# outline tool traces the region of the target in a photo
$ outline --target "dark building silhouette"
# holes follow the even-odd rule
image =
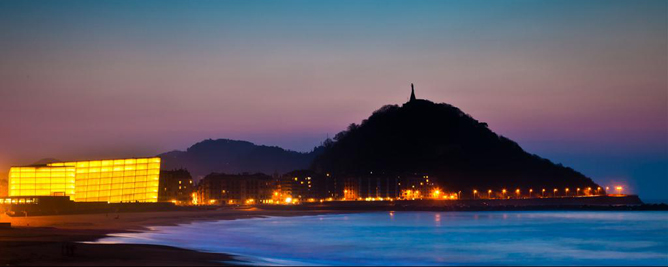
[[[159,187],[158,202],[175,202],[179,204],[190,204],[192,201],[192,195],[195,189],[191,175],[186,169],[178,169],[169,171],[161,170],[159,178]]]
[[[326,194],[325,192],[326,188],[324,176],[308,170],[298,170],[283,175],[280,179],[280,198],[284,199],[288,197],[300,201],[315,201],[324,198]]]
[[[196,194],[198,204],[247,204],[266,203],[272,199],[274,189],[276,188],[276,183],[273,177],[261,173],[253,174],[247,174],[247,173],[235,175],[228,174],[212,173],[203,178],[198,185]]]
[[[434,179],[425,174],[413,173],[400,174],[378,173],[336,175],[328,173],[319,173],[312,170],[297,170],[281,176],[274,198],[274,202],[285,202],[287,198],[299,202],[310,202],[340,200],[358,200],[419,199],[431,197],[437,187]]]
[[[343,191],[339,193],[342,199],[349,200],[380,199],[420,199],[431,196],[436,188],[435,178],[430,179],[428,175],[415,173],[409,174],[398,174],[372,172],[368,174],[348,175],[334,179],[342,186],[338,189]]]
[[[339,200],[344,197],[344,182],[340,177],[335,177],[328,173],[318,173],[311,170],[297,170],[283,175],[281,177],[278,190],[280,195],[280,200],[285,200],[286,197],[290,197],[299,201]]]

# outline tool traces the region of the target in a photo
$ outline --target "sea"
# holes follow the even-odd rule
[[[104,243],[158,244],[200,251],[233,254],[241,261],[236,264],[265,265],[513,265],[668,265],[668,211],[543,211],[483,212],[422,212],[376,212],[287,217],[272,217],[192,223],[175,226],[152,227],[146,232],[116,234],[98,241]]]

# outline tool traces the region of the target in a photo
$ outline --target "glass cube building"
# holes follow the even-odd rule
[[[151,158],[139,158],[52,163],[41,166],[15,167],[10,168],[9,177],[9,197],[24,196],[70,196],[72,200],[79,202],[107,202],[111,203],[128,202],[158,202],[158,196],[160,165],[160,158],[155,157]]]

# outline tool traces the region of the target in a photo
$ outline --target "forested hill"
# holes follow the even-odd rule
[[[376,111],[359,125],[351,124],[348,129],[336,135],[334,140],[325,141],[325,150],[313,161],[312,168],[317,171],[353,175],[362,175],[370,172],[391,174],[424,173],[440,178],[440,183],[451,189],[515,187],[537,188],[592,187],[597,186],[591,179],[572,169],[526,152],[516,142],[492,132],[486,124],[476,120],[452,105],[435,103],[425,100],[413,100],[401,106],[395,105],[387,105]]]

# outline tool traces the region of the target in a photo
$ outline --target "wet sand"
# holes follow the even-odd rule
[[[19,217],[0,216],[0,222],[12,222],[12,229],[0,229],[0,265],[118,265],[184,266],[189,265],[228,265],[235,260],[233,256],[219,253],[206,253],[165,246],[125,244],[98,244],[80,243],[87,241],[94,241],[104,237],[111,233],[131,232],[147,230],[149,226],[177,225],[197,221],[206,221],[240,219],[268,216],[296,216],[335,213],[343,213],[339,211],[320,211],[314,210],[298,211],[276,211],[252,209],[220,209],[222,210],[125,213]]]

